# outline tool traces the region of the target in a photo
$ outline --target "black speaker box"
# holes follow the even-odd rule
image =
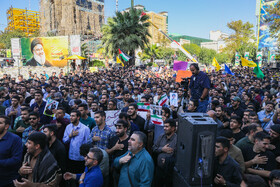
[[[217,125],[215,121],[206,114],[200,113],[184,113],[179,115],[179,122],[177,132],[177,150],[175,167],[177,171],[177,173],[181,175],[187,183],[188,185],[193,186],[201,185],[206,186],[210,186],[213,181],[212,177],[214,160],[215,142],[216,137]]]

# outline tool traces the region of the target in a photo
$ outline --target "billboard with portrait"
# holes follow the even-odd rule
[[[274,7],[276,4],[278,0],[260,0],[259,16],[258,23],[258,49],[260,50],[264,48],[266,48],[270,51],[278,49],[277,48],[277,39],[273,37],[272,36],[269,29],[270,23],[266,23],[267,19],[271,17],[268,12],[267,10],[271,7]]]
[[[64,57],[68,56],[68,37],[66,36],[61,36],[57,37],[49,37],[27,38],[21,38],[22,57],[26,59],[26,61],[22,64],[25,66],[44,66],[48,67],[52,66],[63,67],[67,65],[67,60],[63,60]]]

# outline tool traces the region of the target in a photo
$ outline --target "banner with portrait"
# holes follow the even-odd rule
[[[235,54],[235,66],[238,66],[240,62],[240,60],[241,58],[239,53],[237,51]]]
[[[260,68],[262,65],[262,59],[263,55],[262,52],[257,52],[257,61]]]
[[[49,37],[27,38],[21,38],[21,42],[22,56],[25,60],[23,64],[25,66],[44,66],[48,67],[52,66],[63,67],[67,65],[67,60],[63,59],[68,55],[68,37],[66,36],[59,36],[57,37]]]

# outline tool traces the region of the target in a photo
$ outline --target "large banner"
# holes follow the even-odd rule
[[[257,52],[257,61],[260,68],[262,65],[262,59],[263,55],[262,52]]]
[[[20,42],[19,38],[13,38],[11,39],[11,43],[12,53],[14,58],[20,58]]]
[[[238,66],[240,62],[241,57],[240,56],[238,52],[236,52],[235,57],[235,66]]]
[[[274,7],[276,4],[278,0],[258,0],[260,1],[259,14],[258,12],[259,17],[258,21],[258,49],[260,50],[265,47],[269,49],[270,51],[278,49],[277,48],[277,38],[272,37],[269,29],[270,23],[268,23],[266,22],[268,18],[272,18],[270,17],[274,15],[271,15],[267,12],[269,11],[267,11],[270,6]],[[275,15],[274,17],[276,18]]]
[[[29,38],[21,38],[22,57],[26,59],[26,62],[22,65],[27,66],[44,66],[48,67],[52,66],[63,67],[67,65],[67,60],[62,60],[63,58],[68,56],[68,37],[66,36],[61,36],[57,37],[51,37]]]

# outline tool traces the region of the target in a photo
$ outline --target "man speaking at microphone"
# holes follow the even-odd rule
[[[199,105],[197,109],[198,112],[202,112],[204,113],[206,112],[209,98],[209,95],[208,95],[211,84],[211,82],[207,74],[199,70],[198,64],[194,63],[193,62],[190,66],[190,71],[191,69],[192,75],[190,81],[189,87],[191,92],[191,99],[195,100],[194,99],[199,101]]]

